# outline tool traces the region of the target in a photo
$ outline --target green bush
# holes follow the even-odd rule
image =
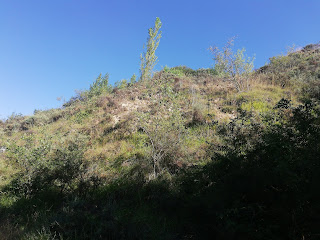
[[[8,117],[8,118],[4,123],[4,131],[7,135],[11,136],[11,134],[20,130],[21,130],[21,123],[24,121],[25,117],[21,114],[12,113],[12,115]]]
[[[253,68],[254,57],[252,58],[245,56],[245,49],[239,49],[234,53],[232,49],[234,42],[235,38],[231,38],[227,43],[222,50],[215,46],[209,48],[214,57],[212,58],[215,62],[215,66],[214,68],[221,77],[225,78],[225,80],[230,82],[235,87],[237,91],[244,91],[249,90],[250,86],[249,80],[249,76],[252,72]]]
[[[264,73],[268,83],[275,84],[284,87],[289,87],[304,101],[311,98],[315,99],[319,99],[320,93],[319,87],[320,77],[320,51],[310,52],[309,50],[305,50],[291,53],[287,55],[283,55],[271,58],[270,59],[270,63],[262,68],[259,69],[260,73]]]
[[[63,105],[64,108],[68,107],[80,102],[85,102],[87,99],[88,98],[87,91],[76,91],[76,96],[71,97],[69,101],[65,102]]]
[[[34,115],[25,117],[24,119],[25,120],[21,122],[20,130],[28,130],[33,127],[38,126],[43,126],[55,122],[64,117],[65,117],[65,111],[62,109],[52,109],[43,111],[39,110],[35,110],[35,111]]]
[[[153,173],[151,174],[152,178],[157,178],[159,174],[161,174],[168,170],[181,146],[183,134],[185,129],[183,120],[180,109],[181,108],[179,100],[181,96],[173,90],[171,80],[156,79],[154,84],[158,87],[151,90],[151,91],[149,100],[153,105],[149,112],[143,113],[139,115],[139,127],[146,135],[148,140],[145,144],[149,146],[149,162],[153,169]]]
[[[200,69],[194,70],[188,67],[184,66],[178,66],[170,68],[166,66],[165,66],[163,70],[162,71],[166,73],[172,74],[176,76],[182,77],[186,76],[193,77],[200,77],[213,76],[217,75],[217,73],[215,69],[211,68],[204,69]]]
[[[122,79],[122,80],[116,82],[115,84],[115,88],[122,89],[127,87],[128,85],[128,83],[126,79]]]
[[[38,142],[31,136],[25,136],[23,138],[25,145],[17,145],[16,143],[12,142],[8,144],[7,155],[7,160],[11,165],[15,165],[19,170],[12,184],[12,188],[18,193],[28,198],[38,193],[52,189],[56,189],[62,192],[69,192],[78,191],[82,193],[86,184],[96,184],[95,176],[91,174],[88,162],[84,159],[85,143],[85,138],[78,136],[68,139],[61,139],[61,143],[55,143],[50,139],[43,139]]]
[[[84,109],[86,110],[82,110],[75,114],[74,118],[76,123],[80,124],[92,114],[92,110],[90,110]]]
[[[90,88],[87,93],[87,96],[90,98],[94,96],[98,96],[104,91],[111,91],[112,89],[112,88],[109,84],[109,75],[108,73],[104,75],[106,76],[102,76],[102,74],[100,74],[93,84],[90,87]]]

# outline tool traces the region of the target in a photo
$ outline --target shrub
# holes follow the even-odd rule
[[[214,56],[213,60],[215,61],[215,69],[219,75],[223,77],[228,81],[230,81],[239,92],[241,91],[248,90],[250,86],[249,83],[249,75],[253,69],[253,64],[254,58],[249,58],[244,56],[245,49],[239,49],[235,54],[232,50],[232,46],[234,45],[234,38],[231,38],[227,43],[223,49],[224,50],[219,50],[219,48],[215,46],[209,48]]]
[[[35,140],[30,136],[25,136],[21,139],[25,142],[25,146],[20,146],[13,142],[8,144],[6,156],[10,164],[16,166],[20,171],[15,178],[15,182],[13,186],[15,191],[22,194],[26,197],[32,196],[35,192],[42,191],[45,184],[46,186],[48,169],[47,163],[48,165],[47,157],[51,149],[51,143],[47,140],[43,140],[39,146],[34,146]]]
[[[299,95],[301,100],[305,101],[310,98],[315,99],[319,99],[320,93],[319,89],[320,75],[320,53],[318,50],[314,51],[312,46],[306,46],[302,51],[298,51],[290,53],[286,55],[282,55],[270,58],[270,63],[267,65],[259,69],[258,72],[264,74],[264,77],[268,83],[290,88],[297,94]]]
[[[126,79],[122,79],[122,80],[116,82],[115,84],[115,88],[120,89],[126,88],[128,85],[127,80]]]
[[[177,76],[184,77],[182,76],[198,77],[202,77],[213,76],[217,75],[217,71],[214,69],[213,68],[201,69],[194,70],[188,67],[184,66],[178,66],[170,68],[166,66],[165,66],[163,70],[162,70],[163,72],[172,74]]]
[[[130,79],[130,83],[131,85],[135,83],[137,79],[136,75],[134,73]]]
[[[36,110],[33,116],[31,116],[25,117],[24,121],[21,122],[20,130],[22,130],[24,131],[36,126],[43,126],[57,121],[65,116],[65,111],[61,109],[52,109],[43,111],[39,110]]]
[[[160,88],[154,88],[150,94],[150,100],[153,105],[149,112],[139,115],[139,126],[147,136],[148,141],[146,142],[150,147],[150,158],[153,170],[153,177],[155,178],[172,164],[173,157],[179,152],[179,150],[185,128],[178,100],[179,98],[178,93],[174,92],[172,86],[172,82],[168,82],[159,80],[154,84]]]
[[[41,139],[38,144],[37,142],[32,136],[25,136],[22,137],[26,144],[20,146],[13,142],[8,144],[7,156],[7,160],[9,163],[18,167],[19,171],[16,175],[12,185],[13,190],[27,198],[31,197],[38,193],[52,189],[58,190],[61,192],[72,192],[76,191],[82,194],[87,185],[95,185],[98,181],[90,168],[88,163],[84,158],[85,142],[86,142],[85,138],[81,136],[69,137],[69,139],[61,139],[61,143],[53,143],[51,139]]]
[[[22,114],[20,114],[12,113],[12,115],[8,117],[8,118],[4,123],[4,132],[8,135],[10,136],[11,134],[20,130],[21,126],[21,124],[25,118]]]
[[[75,122],[79,124],[80,124],[91,115],[92,111],[93,110],[84,109],[86,110],[82,110],[77,113],[74,118],[75,118]]]
[[[110,86],[109,85],[109,75],[108,73],[103,76],[102,78],[102,74],[100,74],[93,84],[90,87],[89,91],[87,92],[87,96],[90,98],[94,96],[98,96],[104,91],[111,91],[112,87]]]
[[[63,104],[63,107],[68,107],[73,105],[77,103],[78,102],[83,102],[87,100],[87,97],[86,92],[80,91],[76,91],[76,96],[71,97],[70,100]]]

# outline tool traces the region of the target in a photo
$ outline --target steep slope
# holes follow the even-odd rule
[[[36,112],[31,116],[13,115],[0,125],[0,146],[4,146],[6,151],[0,154],[0,238],[5,239],[202,239],[211,239],[213,235],[218,239],[299,239],[303,238],[316,239],[318,227],[319,197],[315,192],[318,181],[319,165],[316,160],[319,152],[319,112],[320,52],[316,45],[287,55],[271,58],[270,63],[250,75],[250,90],[238,93],[227,80],[218,76],[213,69],[192,70],[186,67],[165,68],[154,75],[152,81],[129,84],[124,83],[115,88],[101,83],[102,88],[91,88],[69,100],[62,108]],[[99,76],[97,82],[108,80]]]

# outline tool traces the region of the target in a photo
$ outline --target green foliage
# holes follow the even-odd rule
[[[205,69],[200,69],[194,70],[185,66],[179,66],[170,68],[166,66],[163,69],[164,72],[167,73],[175,75],[180,77],[187,76],[197,77],[206,76],[213,76],[217,75],[217,74],[216,70],[211,68]]]
[[[193,70],[183,66],[171,68],[166,67],[154,77],[152,82],[140,83],[116,94],[103,87],[89,99],[88,91],[77,96],[62,109],[35,112],[33,116],[14,115],[5,122],[0,122],[0,129],[4,130],[11,126],[10,134],[0,133],[0,146],[6,146],[6,152],[0,154],[0,239],[162,239],[318,239],[319,230],[320,198],[318,189],[320,184],[319,145],[320,129],[317,85],[318,81],[318,52],[290,53],[290,58],[297,54],[294,59],[280,59],[285,62],[284,68],[275,60],[262,72],[254,76],[269,81],[271,76],[286,76],[292,86],[299,86],[299,91],[294,92],[289,89],[282,89],[279,82],[272,84],[255,84],[250,91],[236,93],[224,84],[205,84],[204,78],[215,80],[216,70],[210,69]],[[175,81],[183,82],[181,90],[177,91]],[[298,105],[298,96],[305,101],[303,105]],[[136,119],[132,112],[139,112]],[[278,75],[273,68],[284,74]],[[120,81],[117,88],[122,88]]]
[[[103,77],[101,73],[92,85],[91,85],[89,90],[88,93],[88,97],[90,98],[94,96],[98,96],[104,91],[110,91],[111,87],[109,85],[109,75],[108,73],[104,75]]]
[[[255,112],[255,114],[258,114],[263,115],[274,111],[274,107],[277,102],[281,99],[285,97],[287,97],[285,91],[279,87],[270,87],[268,88],[256,89],[245,92],[239,93],[235,98],[236,103],[238,108],[239,108],[243,111],[251,112]]]
[[[5,133],[10,136],[11,134],[20,130],[21,124],[25,118],[22,114],[20,114],[12,113],[12,115],[8,117],[9,118],[5,121],[4,130]]]
[[[64,110],[60,109],[49,109],[51,110],[46,110],[42,111],[38,110],[34,112],[36,113],[32,116],[27,117],[21,124],[21,129],[23,130],[27,130],[33,127],[38,126],[42,126],[53,123],[66,116],[66,114]]]
[[[220,76],[225,78],[228,82],[229,80],[239,92],[247,90],[250,88],[249,79],[249,74],[253,71],[253,66],[254,58],[249,58],[244,55],[245,49],[239,49],[235,54],[232,50],[234,43],[234,38],[231,38],[222,50],[215,46],[209,48],[214,56],[213,60],[215,61],[215,69]]]
[[[219,151],[211,154],[212,161],[202,166],[194,166],[185,169],[169,179],[159,178],[146,182],[141,175],[125,175],[98,188],[89,186],[90,194],[82,195],[69,195],[67,190],[72,190],[76,176],[59,170],[56,178],[66,183],[61,195],[38,195],[27,199],[22,202],[16,201],[5,208],[1,205],[0,223],[3,223],[4,216],[14,213],[16,217],[11,219],[12,223],[27,226],[24,235],[28,239],[58,236],[65,239],[186,239],[191,237],[195,239],[291,239],[298,240],[305,236],[312,240],[318,238],[319,224],[317,219],[320,209],[320,196],[317,190],[320,182],[320,166],[318,162],[320,129],[318,120],[320,113],[319,108],[315,103],[293,107],[283,101],[276,105],[278,109],[267,128],[248,121],[251,117],[247,115],[230,124],[226,132],[220,131],[229,140],[223,154]],[[55,161],[69,163],[68,159],[77,159],[82,158],[72,146],[55,155]],[[285,121],[280,121],[280,125],[274,125],[274,119],[282,115],[286,114]],[[71,164],[77,168],[62,168],[73,173],[78,172],[79,166]],[[241,119],[248,123],[242,125]],[[231,143],[235,147],[228,147]]]
[[[86,110],[79,111],[74,117],[76,123],[80,124],[91,115],[92,111],[93,110],[89,110],[85,109]]]
[[[137,79],[136,75],[134,73],[130,79],[130,83],[131,85],[135,83]]]
[[[46,178],[47,162],[48,164],[46,157],[49,153],[51,149],[51,143],[47,139],[42,141],[39,146],[34,146],[35,140],[30,136],[26,135],[21,139],[25,141],[25,146],[20,146],[13,142],[8,145],[8,149],[7,158],[9,163],[17,167],[21,172],[17,173],[17,177],[15,179],[16,183],[14,185],[15,191],[24,195],[25,196],[29,196],[33,194],[38,191],[42,190],[42,184],[45,180],[42,178]]]
[[[8,136],[12,136],[11,135],[20,131],[25,131],[29,130],[34,127],[44,126],[48,124],[54,123],[60,119],[65,118],[67,114],[66,113],[63,109],[52,109],[48,110],[40,111],[42,110],[36,110],[32,116],[22,116],[21,114],[17,114],[13,113],[3,124],[2,128],[4,133]]]
[[[15,179],[12,183],[12,188],[18,193],[28,198],[33,196],[38,193],[52,189],[59,189],[59,191],[71,191],[76,190],[81,191],[87,179],[91,177],[89,173],[88,165],[83,156],[85,148],[85,138],[79,136],[69,139],[61,139],[61,142],[57,144],[52,142],[50,139],[42,139],[37,144],[33,137],[25,135],[23,138],[25,145],[18,145],[13,142],[8,144],[7,156],[7,160],[11,165],[15,165],[19,170],[15,177]]]
[[[182,141],[184,130],[184,124],[179,105],[178,100],[180,96],[176,93],[173,90],[171,81],[168,82],[159,80],[154,84],[160,88],[155,88],[150,94],[150,101],[153,105],[153,109],[149,112],[140,115],[139,117],[140,127],[147,136],[150,147],[150,162],[153,166],[153,178],[155,178],[172,164],[174,156],[179,150]]]
[[[166,66],[163,68],[164,73],[165,72],[166,73],[168,73],[181,77],[185,75],[183,70],[180,68],[170,68]]]
[[[122,79],[122,80],[116,82],[115,85],[116,88],[121,89],[125,88],[129,85],[128,84],[126,79]]]
[[[304,101],[311,98],[316,100],[316,99],[320,100],[320,89],[319,85],[320,81],[320,65],[318,64],[320,59],[320,51],[318,50],[313,51],[308,48],[305,48],[301,51],[293,52],[286,55],[282,55],[270,58],[270,63],[259,70],[260,73],[264,73],[268,83],[274,84],[283,87],[291,88],[296,94],[300,96],[300,99]]]
[[[267,102],[256,101],[252,102],[249,102],[243,103],[240,108],[246,111],[253,111],[251,110],[257,111],[262,114],[268,112],[270,109],[269,104]]]
[[[147,44],[143,47],[147,50],[140,56],[141,63],[140,64],[140,72],[141,74],[140,79],[143,81],[151,80],[152,74],[153,69],[157,62],[157,57],[155,54],[155,52],[158,47],[160,41],[161,35],[161,30],[159,33],[160,27],[161,29],[162,24],[159,18],[157,17],[155,22],[155,26],[154,27],[149,29],[148,31],[149,37],[148,35]]]
[[[78,91],[80,90],[76,91],[76,96],[71,97],[69,101],[65,102],[63,105],[64,108],[68,107],[80,102],[84,102],[88,98],[87,93],[86,91]]]

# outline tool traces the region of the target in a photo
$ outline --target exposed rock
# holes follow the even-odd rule
[[[6,150],[6,148],[4,147],[0,147],[0,153],[4,153]]]

